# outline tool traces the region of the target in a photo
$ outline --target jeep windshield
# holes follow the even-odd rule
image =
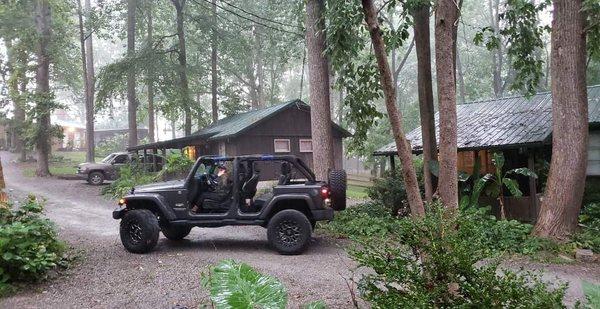
[[[103,159],[102,158],[101,163],[110,163],[110,162],[115,156],[114,152],[113,154],[110,154]]]

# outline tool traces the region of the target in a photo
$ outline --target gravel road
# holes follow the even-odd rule
[[[0,300],[0,308],[170,308],[177,305],[193,308],[208,301],[207,294],[200,285],[200,274],[209,265],[224,259],[232,259],[250,264],[260,271],[278,277],[288,287],[290,308],[298,308],[300,304],[316,300],[323,300],[332,308],[342,308],[351,307],[351,298],[344,279],[351,275],[349,268],[352,264],[339,243],[322,235],[316,234],[308,251],[301,256],[281,256],[268,247],[265,228],[256,227],[195,228],[187,239],[178,243],[170,242],[161,236],[156,250],[149,254],[141,255],[129,254],[121,245],[118,234],[118,221],[112,219],[111,212],[116,204],[99,195],[99,187],[91,186],[82,181],[27,178],[22,175],[23,164],[12,162],[13,155],[4,151],[0,155],[9,192],[14,196],[24,196],[29,192],[47,199],[46,215],[57,223],[61,237],[82,253],[83,259],[59,278],[33,286],[14,295]]]

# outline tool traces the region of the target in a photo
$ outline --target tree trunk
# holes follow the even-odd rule
[[[415,170],[412,160],[412,155],[409,143],[406,138],[402,128],[402,116],[396,105],[396,89],[393,83],[392,73],[387,60],[385,45],[382,36],[382,32],[378,23],[376,10],[372,0],[362,0],[362,5],[367,25],[380,73],[380,80],[383,90],[385,98],[385,102],[399,156],[401,161],[403,177],[405,182],[408,202],[413,216],[420,216],[424,214],[424,207],[420,192]]]
[[[82,63],[82,70],[83,76],[82,76],[84,87],[84,96],[86,120],[86,162],[93,162],[94,158],[93,129],[93,107],[90,103],[90,82],[91,80],[88,75],[86,44],[84,28],[83,13],[81,2],[81,0],[77,0],[77,8],[79,27],[80,50]],[[91,134],[91,142],[89,138]]]
[[[186,0],[172,0],[176,10],[176,18],[178,41],[178,60],[179,64],[178,71],[180,79],[181,95],[181,101],[185,115],[185,123],[184,128],[185,136],[191,135],[191,129],[192,125],[191,120],[191,98],[190,100],[187,72],[187,64],[186,49],[184,27],[184,19],[183,12]]]
[[[503,49],[502,42],[500,42],[499,46],[491,52],[492,57],[493,85],[494,93],[496,98],[503,96],[502,78],[501,73],[502,75]],[[488,0],[488,8],[491,26],[495,36],[498,36],[500,31],[499,24],[500,20],[499,15],[499,0]]]
[[[429,6],[421,6],[416,9],[413,14],[414,20],[414,34],[417,57],[417,66],[419,107],[423,149],[423,164],[425,195],[425,199],[431,203],[435,190],[435,186],[434,177],[430,170],[430,161],[437,161],[437,146],[435,130],[434,108],[432,84],[430,37]]]
[[[264,69],[263,58],[262,54],[263,50],[261,39],[261,34],[262,32],[259,25],[254,25],[253,32],[254,37],[255,59],[254,61],[256,66],[256,73],[257,87],[256,89],[257,93],[257,97],[259,106],[263,106],[265,102],[264,101]]]
[[[211,97],[212,117],[212,121],[215,122],[218,120],[218,105],[217,96],[218,88],[217,55],[217,46],[218,42],[217,27],[217,11],[216,0],[212,0],[212,22],[213,30],[212,28],[211,49]]]
[[[578,214],[581,208],[587,163],[588,127],[588,104],[586,84],[586,52],[585,21],[581,0],[556,0],[552,2],[554,8],[553,15],[551,45],[551,83],[553,100],[552,105],[553,128],[552,133],[552,156],[545,194],[540,207],[540,213],[534,231],[535,235],[560,240],[565,240],[576,230]]]
[[[459,89],[459,93],[460,103],[463,104],[466,102],[466,91],[465,87],[463,70],[461,61],[460,54],[457,50],[456,52],[456,67],[457,81]]]
[[[136,87],[136,77],[134,68],[130,68],[127,73],[127,90],[128,112],[128,146],[136,146],[138,142],[137,129],[137,110]],[[127,57],[133,57],[135,52],[135,39],[136,7],[136,0],[127,0]]]
[[[86,161],[91,162],[95,162],[94,120],[94,107],[95,85],[95,72],[94,65],[92,28],[88,26],[87,30],[88,36],[85,42],[87,76],[87,83],[88,87],[86,93],[87,97],[86,104],[86,145],[87,149],[86,156]],[[91,0],[85,0],[86,21],[90,21],[91,7]]]
[[[456,23],[458,16],[458,8],[456,2],[452,0],[439,0],[435,15],[435,46],[437,82],[438,92],[440,140],[439,153],[439,182],[438,191],[442,202],[448,209],[458,209],[457,166],[457,127],[455,69],[455,51]]]
[[[155,125],[154,91],[154,70],[151,64],[148,68],[147,85],[148,107],[148,128],[149,142],[151,143],[155,142]],[[148,47],[151,47],[153,43],[153,1],[147,1],[147,43]]]
[[[13,103],[13,118],[11,122],[11,147],[16,152],[20,154],[20,161],[25,161],[26,159],[25,143],[23,137],[23,132],[22,132],[25,120],[25,112],[23,107],[25,104],[24,100],[26,93],[27,80],[25,67],[27,66],[26,54],[20,49],[14,50],[10,40],[6,40],[7,60],[7,68],[10,75],[8,83],[8,94]]]
[[[50,75],[49,68],[50,64],[49,47],[51,32],[51,14],[48,0],[40,0],[36,2],[36,28],[38,37],[37,44],[37,66],[35,80],[36,78],[36,93],[37,97],[36,108],[39,112],[36,114],[37,128],[36,140],[37,160],[36,175],[39,177],[45,177],[50,176],[49,165],[49,157],[51,149],[51,137],[49,133],[51,128],[50,117],[52,101],[50,92],[49,81]]]
[[[313,167],[318,180],[324,180],[328,179],[328,171],[334,167],[333,142],[331,120],[328,64],[328,60],[325,55],[325,24],[323,19],[324,7],[324,0],[308,0],[306,6],[306,44],[308,51],[309,93],[309,99],[311,107],[311,129],[313,148]]]

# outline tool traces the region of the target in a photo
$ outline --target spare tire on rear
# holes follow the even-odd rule
[[[347,178],[347,173],[343,170],[332,170],[329,174],[329,184],[331,200],[331,204],[333,209],[338,211],[346,209],[346,200]]]

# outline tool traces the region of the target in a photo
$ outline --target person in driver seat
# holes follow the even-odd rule
[[[216,175],[209,176],[209,180],[213,185],[214,190],[201,193],[200,197],[198,201],[191,210],[194,212],[198,212],[199,206],[201,207],[205,200],[209,200],[213,202],[219,203],[223,202],[230,197],[233,186],[233,181],[231,180],[229,172],[226,166],[221,162],[217,167],[217,171]]]

